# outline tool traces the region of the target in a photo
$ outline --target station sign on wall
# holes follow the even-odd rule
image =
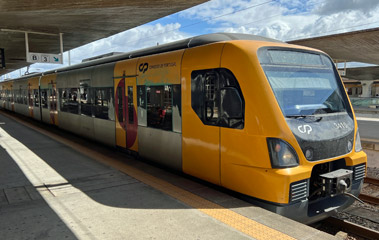
[[[27,62],[32,63],[46,63],[59,64],[63,64],[63,62],[62,55],[58,54],[54,54],[38,53],[29,52],[28,54],[27,52]]]
[[[2,48],[0,48],[0,67],[1,69],[5,69],[5,60],[4,49]]]

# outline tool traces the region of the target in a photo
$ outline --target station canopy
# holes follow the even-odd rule
[[[379,78],[379,67],[377,66],[371,66],[369,67],[361,67],[351,68],[347,68],[346,71],[345,77],[350,78],[348,79],[365,80],[378,80]]]
[[[345,33],[312,38],[290,41],[287,43],[300,45],[318,49],[325,52],[335,60],[341,62],[341,61],[352,62],[359,62],[379,65],[379,28],[372,28],[374,29],[369,29]],[[369,67],[347,68],[345,77],[352,79],[365,80],[372,80],[379,79],[379,69],[378,65],[373,67]]]
[[[11,0],[0,0],[0,50],[4,48],[5,64],[5,69],[0,67],[0,76],[31,64],[26,61],[26,55],[25,32],[28,32],[29,44],[29,52],[60,54],[59,33],[63,33],[63,51],[67,51],[83,45],[141,25],[194,6],[207,1],[208,0],[167,0],[163,1],[147,0],[114,0],[110,1],[106,0],[67,0],[53,1],[43,0],[33,1]],[[47,33],[45,34],[35,34],[37,33]]]

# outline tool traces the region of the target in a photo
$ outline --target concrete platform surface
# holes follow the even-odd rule
[[[122,153],[77,137],[66,138],[70,135],[48,126],[17,119],[8,113],[0,111],[0,239],[335,239],[335,237],[249,204],[192,179],[172,173],[126,156]]]

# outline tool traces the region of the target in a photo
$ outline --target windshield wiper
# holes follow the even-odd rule
[[[323,117],[319,116],[311,115],[289,115],[285,116],[287,118],[304,119],[316,121],[318,122],[322,120]]]
[[[287,115],[284,117],[291,118],[297,118],[295,119],[300,118],[305,118],[309,116],[312,116],[310,115]]]

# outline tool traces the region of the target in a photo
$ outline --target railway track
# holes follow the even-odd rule
[[[362,237],[366,239],[370,239],[375,240],[379,239],[379,232],[354,223],[349,222],[345,220],[339,219],[334,217],[330,217],[324,220],[324,222],[333,226],[341,229],[346,232]]]
[[[365,219],[369,221],[377,221],[378,217],[377,217],[375,212],[371,212],[363,207],[359,213],[355,211],[360,209],[360,207],[355,207],[355,209],[353,207],[352,211],[346,211],[345,214],[352,216],[347,218],[350,220],[346,220],[340,216],[336,217],[330,217],[322,221],[322,225],[331,226],[338,231],[344,232],[353,237],[359,237],[358,239],[364,238],[365,239],[375,239],[375,240],[379,239],[379,231],[363,226],[362,227],[362,222],[358,221],[359,224],[350,222],[357,217]],[[363,201],[370,204],[377,205],[379,204],[379,198],[372,196],[364,194],[360,194],[359,198]],[[363,182],[379,187],[379,181],[378,179],[366,177]]]
[[[372,204],[377,205],[379,205],[379,198],[374,196],[364,194],[360,194],[359,197],[362,201]],[[367,177],[364,180],[365,183],[371,184],[379,187],[379,179]]]
[[[360,199],[365,202],[370,204],[379,205],[379,198],[377,197],[364,194],[360,194],[359,196],[359,200]]]
[[[365,177],[364,180],[365,183],[373,184],[374,185],[379,186],[379,179],[369,177]]]

